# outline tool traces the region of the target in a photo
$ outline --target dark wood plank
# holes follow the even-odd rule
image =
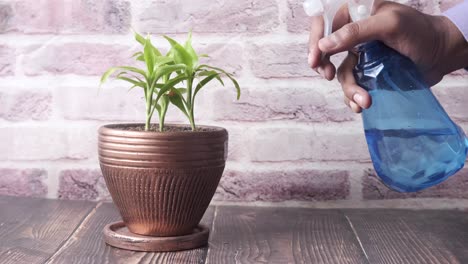
[[[94,208],[96,204],[91,202],[63,201],[14,197],[3,197],[0,197],[0,259],[2,264],[13,263],[42,263],[55,253],[71,235],[90,211]]]
[[[349,263],[363,264],[367,261],[347,220],[339,210],[321,210],[293,208],[226,207],[217,207],[207,258],[207,262],[211,264],[224,263],[326,263],[334,264]]]
[[[345,212],[357,234],[369,259],[370,263],[410,263],[414,264],[451,263],[468,263],[468,213],[453,211],[418,211],[396,210],[354,210]]]
[[[120,263],[124,264],[141,263],[205,263],[207,247],[192,250],[176,252],[154,253],[136,252],[114,248],[106,245],[103,240],[102,233],[104,226],[110,223],[121,219],[116,208],[110,203],[104,203],[97,208],[83,223],[79,229],[56,255],[53,256],[48,263],[55,263],[60,264],[65,263],[69,264],[76,263],[84,263],[88,264],[99,263]],[[211,226],[213,218],[214,208],[209,207],[201,223]]]

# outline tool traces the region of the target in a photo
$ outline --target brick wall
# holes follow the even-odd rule
[[[352,114],[342,103],[342,93],[337,83],[324,81],[309,69],[306,64],[308,19],[303,14],[300,0],[240,0],[236,1],[182,0],[133,1],[119,0],[92,1],[88,0],[0,0],[0,194],[70,199],[85,199],[96,200],[109,198],[97,163],[96,130],[100,125],[113,122],[143,121],[144,107],[141,94],[136,91],[128,93],[125,84],[114,82],[98,91],[99,76],[108,66],[128,62],[128,57],[136,47],[129,27],[156,35],[164,32],[182,40],[189,28],[193,28],[196,48],[212,55],[211,63],[234,72],[244,89],[241,101],[235,102],[233,89],[213,87],[204,91],[197,105],[198,123],[217,125],[227,127],[231,135],[229,163],[215,198],[220,203],[251,202],[261,204],[276,202],[286,205],[325,207],[415,207],[419,208],[468,207],[468,169],[441,185],[417,194],[403,195],[387,190],[375,177],[369,158],[359,115]],[[441,101],[453,118],[468,130],[468,76],[460,72],[445,78],[435,90]],[[419,0],[406,3],[426,12],[437,14],[460,1]],[[167,118],[172,122],[185,122],[180,114],[173,113]],[[164,45],[160,37],[155,42]]]

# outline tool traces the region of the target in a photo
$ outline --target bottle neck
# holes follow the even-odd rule
[[[393,54],[397,52],[387,46],[383,43],[379,41],[372,41],[370,42],[364,43],[358,46],[358,50],[359,60],[358,65],[364,66],[370,64],[374,62],[379,61],[388,56]]]

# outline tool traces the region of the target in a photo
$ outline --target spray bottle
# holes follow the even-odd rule
[[[354,70],[354,74],[357,84],[369,92],[372,98],[372,106],[368,109],[363,110],[362,117],[368,147],[374,167],[378,175],[387,186],[394,190],[402,192],[413,192],[422,190],[442,182],[463,168],[467,156],[468,146],[468,141],[462,129],[452,121],[431,91],[429,86],[424,83],[422,76],[417,67],[410,59],[400,54],[379,41],[373,41],[357,45],[359,60]],[[309,16],[322,15],[324,20],[324,36],[331,34],[334,15],[347,0],[305,0],[304,9]],[[353,22],[368,18],[371,14],[373,6],[373,0],[348,0],[348,9]]]

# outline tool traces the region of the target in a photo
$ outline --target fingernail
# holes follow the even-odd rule
[[[363,100],[364,102],[362,95],[361,95],[358,93],[356,93],[353,97],[353,99],[358,105],[362,107],[363,105]]]
[[[337,44],[333,36],[333,35],[326,38],[322,39],[319,41],[321,46],[326,49],[328,50],[334,48]]]
[[[308,64],[311,68],[312,67],[313,57],[312,58],[312,53],[309,53],[308,56]]]

